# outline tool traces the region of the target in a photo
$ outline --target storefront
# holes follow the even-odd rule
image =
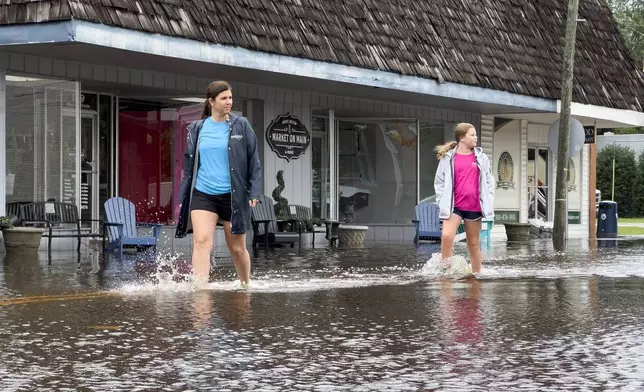
[[[434,194],[434,176],[438,163],[433,148],[453,138],[454,124],[469,121],[478,129],[480,145],[493,162],[497,217],[493,236],[503,236],[503,221],[552,220],[556,161],[547,147],[547,128],[558,116],[560,102],[548,94],[534,92],[553,88],[548,80],[531,93],[515,83],[501,88],[445,80],[447,72],[431,77],[362,67],[345,61],[318,61],[310,57],[250,49],[241,44],[236,47],[190,39],[177,34],[167,35],[85,21],[82,15],[75,19],[0,27],[4,34],[0,40],[0,108],[0,159],[7,163],[5,172],[0,174],[0,210],[8,203],[54,199],[74,203],[86,218],[102,219],[104,201],[116,195],[130,199],[136,206],[137,220],[164,223],[169,240],[176,220],[187,125],[201,116],[206,85],[214,79],[229,80],[233,86],[234,111],[247,117],[257,134],[263,171],[263,192],[270,197],[277,186],[277,173],[283,170],[285,187],[281,195],[292,204],[310,207],[315,216],[369,225],[368,240],[406,243],[414,237],[414,205]],[[591,145],[570,160],[569,210],[570,236],[588,235]],[[601,128],[644,124],[644,115],[625,94],[601,107],[593,99],[573,107],[573,115],[585,125]],[[279,132],[287,123],[301,131],[291,139]],[[626,74],[640,72],[620,64]],[[633,90],[642,89],[641,83],[633,79]],[[617,89],[612,81],[600,81]],[[540,83],[536,77],[529,82]]]
[[[138,220],[173,225],[178,217],[178,194],[183,168],[183,154],[187,124],[201,117],[203,98],[164,90],[162,98],[155,90],[122,94],[117,84],[103,89],[91,81],[50,79],[18,72],[8,72],[6,77],[7,169],[6,203],[47,200],[54,199],[79,205],[84,219],[104,219],[103,203],[110,197],[119,195],[135,203]],[[433,195],[433,178],[438,163],[432,151],[435,146],[453,138],[453,126],[460,121],[467,121],[479,126],[479,116],[471,113],[296,91],[283,91],[278,97],[276,89],[254,85],[241,85],[233,82],[235,101],[233,111],[249,118],[257,134],[262,157],[264,193],[270,197],[277,184],[277,171],[284,170],[285,188],[281,195],[291,203],[310,207],[316,217],[366,224],[378,230],[379,240],[388,240],[393,229],[400,240],[413,238],[414,207],[420,199]],[[304,146],[288,157],[273,143],[268,142],[276,119],[286,115],[299,122],[308,133]],[[302,143],[281,142],[290,150]]]
[[[520,120],[504,120],[492,117],[457,111],[295,91],[280,90],[262,86],[233,83],[235,103],[232,111],[249,118],[258,136],[263,170],[264,193],[270,197],[277,186],[277,171],[284,171],[285,189],[280,195],[290,202],[312,208],[314,216],[369,225],[369,238],[376,241],[410,241],[413,237],[414,207],[419,201],[434,195],[434,176],[438,163],[433,150],[435,146],[453,140],[453,127],[460,121],[473,123],[479,131],[481,143],[493,141],[486,150],[493,162],[497,185],[495,203],[498,223],[536,218],[552,221],[554,160],[547,146],[547,126]],[[104,219],[103,203],[111,196],[122,196],[135,203],[138,221],[163,223],[171,230],[178,217],[178,193],[181,180],[187,124],[201,117],[203,99],[196,94],[189,96],[180,91],[159,93],[146,89],[130,94],[118,94],[118,83],[101,91],[93,81],[64,81],[11,72],[6,74],[6,144],[7,164],[6,203],[54,199],[81,205],[83,219]],[[573,234],[583,235],[586,211],[588,154],[586,147],[583,153],[571,159],[569,205]],[[310,140],[282,142],[282,149],[268,142],[277,127],[275,121],[285,116],[301,124]],[[284,149],[296,152],[286,157]]]

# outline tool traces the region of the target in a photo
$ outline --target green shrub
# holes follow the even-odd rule
[[[0,229],[5,229],[14,227],[13,226],[13,225],[10,218],[5,216],[0,216]]]
[[[614,200],[617,204],[618,213],[620,217],[633,217],[639,215],[640,208],[637,202],[638,166],[636,163],[635,154],[631,148],[613,144],[603,148],[598,154],[597,165],[597,187],[601,192],[602,200],[610,200],[611,196],[613,173],[613,158],[615,161],[615,185]]]

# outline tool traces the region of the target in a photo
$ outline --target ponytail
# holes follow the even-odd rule
[[[208,98],[207,100],[206,98],[204,105],[203,111],[202,112],[201,119],[205,119],[211,116],[211,109]]]
[[[456,141],[452,141],[442,145],[436,146],[434,150],[437,152],[436,156],[438,160],[440,160],[450,151],[457,147],[457,143]]]
[[[445,144],[441,145],[435,147],[436,155],[440,161],[447,153],[455,148],[460,140],[468,133],[470,129],[474,129],[473,125],[469,123],[460,123],[456,125],[454,133],[455,137],[455,141],[449,142]]]

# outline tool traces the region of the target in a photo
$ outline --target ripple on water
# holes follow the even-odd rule
[[[179,261],[170,259],[157,265],[148,281],[128,281],[111,290],[114,295],[57,302],[44,302],[0,307],[0,390],[100,390],[113,391],[156,390],[172,391],[203,390],[312,391],[438,390],[461,391],[491,390],[518,391],[604,390],[644,391],[643,321],[644,259],[634,251],[623,254],[577,253],[579,257],[527,254],[490,260],[476,282],[443,281],[426,261],[429,256],[408,255],[412,262],[323,262],[299,259],[256,268],[250,290],[241,292],[230,267],[218,268],[206,290],[196,290]],[[384,255],[395,261],[406,256],[389,250]],[[292,267],[306,261],[307,268]]]

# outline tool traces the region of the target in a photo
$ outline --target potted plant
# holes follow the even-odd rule
[[[288,207],[288,199],[284,198],[281,194],[285,188],[285,184],[283,176],[283,170],[279,170],[276,177],[278,185],[272,192],[273,199],[276,203],[274,206],[274,210],[276,218],[281,221],[287,221],[290,217]],[[278,225],[280,231],[290,231],[290,224],[282,224]]]
[[[530,237],[531,226],[529,223],[509,222],[504,223],[507,239],[510,242],[524,242],[529,241]]]
[[[2,216],[0,219],[0,227],[6,252],[24,252],[26,253],[37,252],[40,245],[41,239],[43,232],[43,228],[23,227],[16,227],[10,217]]]

